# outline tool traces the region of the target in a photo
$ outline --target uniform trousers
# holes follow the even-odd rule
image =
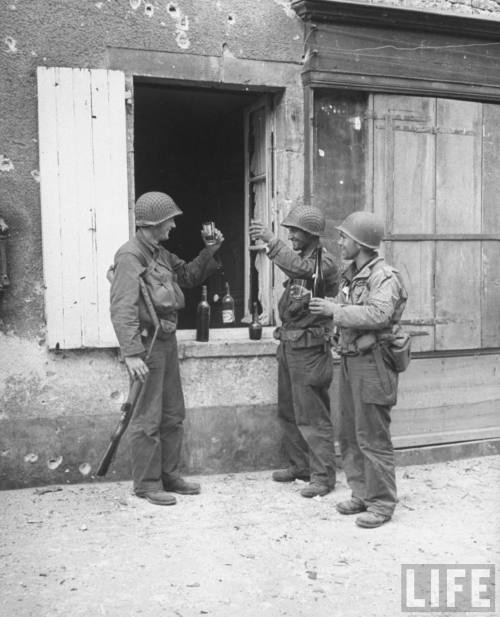
[[[183,437],[183,422],[185,418],[185,407],[180,375],[176,334],[162,334],[162,339],[157,339],[147,363],[149,370],[148,378],[140,396],[129,430],[129,441],[131,449],[133,487],[136,494],[163,489],[163,482],[167,483],[178,477]],[[149,347],[151,339],[146,337],[143,341],[145,348]]]
[[[335,458],[333,428],[330,413],[329,387],[333,377],[333,362],[330,350],[323,345],[317,345],[310,347],[295,347],[294,343],[289,341],[281,341],[277,352],[278,362],[278,418],[282,429],[284,450],[291,468],[300,475],[310,473],[312,482],[316,482],[333,488],[335,484]]]
[[[348,483],[354,500],[362,501],[368,510],[379,514],[392,516],[397,500],[393,447],[390,432],[390,409],[396,403],[398,375],[384,364],[385,375],[380,375],[381,366],[377,366],[372,351],[362,355],[342,357],[339,383],[340,427],[340,441],[342,461]]]

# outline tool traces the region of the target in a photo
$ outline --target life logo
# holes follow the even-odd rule
[[[418,613],[435,612],[495,612],[495,566],[491,564],[401,564],[401,611],[406,612]]]

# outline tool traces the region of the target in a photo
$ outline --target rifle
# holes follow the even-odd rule
[[[145,381],[141,381],[138,377],[134,377],[131,383],[127,400],[121,405],[121,416],[115,431],[111,437],[109,444],[101,460],[96,473],[97,478],[105,476],[118,448],[119,443],[129,424],[134,414],[140,394],[147,380],[147,375]],[[154,326],[153,336],[145,357],[145,362],[149,359],[159,331],[161,326],[153,305],[149,292],[145,283],[140,275],[139,280],[140,290]]]

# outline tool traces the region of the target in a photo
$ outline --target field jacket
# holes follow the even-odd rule
[[[407,293],[398,271],[385,263],[384,259],[378,255],[372,260],[363,266],[361,270],[357,273],[354,262],[344,271],[341,278],[338,302],[334,307],[333,322],[339,329],[339,353],[348,353],[356,351],[356,341],[363,335],[373,332],[378,340],[382,340],[385,335],[390,335],[395,325],[399,323],[407,301]]]
[[[321,247],[323,251],[322,265],[325,282],[325,296],[334,296],[338,293],[339,275],[339,270],[331,254],[319,244],[313,247],[306,253],[295,251],[281,240],[276,238],[269,243],[268,257],[289,277],[284,284],[285,289],[279,301],[278,307],[280,318],[282,322],[282,330],[306,330],[316,332],[320,335],[321,330],[331,330],[331,324],[330,319],[319,315],[313,315],[309,310],[309,295],[299,299],[293,299],[290,295],[290,288],[293,284],[295,279],[305,279],[309,281],[309,285],[311,289],[315,265],[316,251]]]
[[[160,319],[170,322],[173,332],[177,321],[177,309],[184,307],[184,297],[180,287],[190,288],[200,284],[217,269],[219,265],[210,252],[205,247],[195,259],[187,263],[160,245],[149,241],[140,228],[136,235],[117,251],[114,261],[114,274],[111,285],[110,304],[111,320],[124,357],[144,354],[145,350],[141,337],[143,330],[151,325],[151,320],[140,294],[139,277],[154,266],[155,274],[160,282],[171,291],[173,300],[171,308],[163,313],[157,311]]]

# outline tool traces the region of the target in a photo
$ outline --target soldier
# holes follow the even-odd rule
[[[341,356],[341,367],[339,391],[339,402],[341,414],[340,441],[344,469],[352,494],[351,499],[337,504],[338,512],[345,515],[359,514],[355,521],[358,526],[368,528],[377,527],[391,519],[397,501],[393,449],[389,428],[391,407],[396,404],[398,377],[391,360],[388,344],[404,310],[407,295],[397,271],[386,263],[377,251],[384,234],[383,224],[373,213],[361,211],[350,214],[339,227],[342,258],[353,261],[342,275],[338,303],[328,299],[311,299],[310,308],[312,315],[333,317],[333,325],[339,327],[339,352]]]
[[[289,465],[287,469],[274,472],[272,478],[278,482],[291,482],[297,478],[311,482],[301,490],[302,496],[310,498],[327,494],[334,489],[336,476],[333,433],[330,411],[328,390],[332,380],[333,364],[330,350],[328,328],[329,320],[319,315],[313,315],[309,312],[310,284],[314,272],[316,252],[322,250],[323,271],[327,295],[336,296],[338,289],[338,269],[329,253],[321,246],[319,238],[325,228],[325,220],[321,210],[310,206],[300,206],[291,210],[281,225],[288,228],[288,237],[292,244],[290,248],[257,220],[250,225],[250,235],[253,240],[262,240],[268,244],[267,256],[288,276],[283,294],[279,302],[279,314],[283,325],[275,330],[275,337],[281,341],[278,350],[278,417],[282,428],[284,449]]]
[[[193,261],[187,263],[165,249],[160,243],[167,240],[171,230],[175,228],[174,218],[182,213],[171,197],[162,192],[148,192],[138,198],[135,208],[137,234],[116,252],[111,290],[111,318],[127,368],[132,378],[146,379],[130,429],[133,487],[136,495],[156,505],[172,505],[176,503],[175,497],[166,491],[187,495],[200,493],[200,484],[187,482],[179,476],[179,469],[185,412],[183,393],[180,377],[176,337],[177,311],[184,307],[184,297],[180,288],[197,286],[219,267],[213,256],[223,241],[222,232],[215,230],[215,244],[207,245]],[[161,325],[161,330],[146,365],[143,358],[151,340],[152,328],[140,295],[139,278],[143,275],[152,297]]]

